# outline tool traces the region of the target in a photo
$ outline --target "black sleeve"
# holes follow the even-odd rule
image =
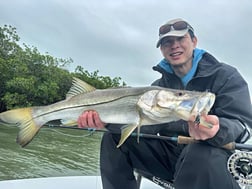
[[[223,72],[220,76],[216,78],[216,82],[220,82],[215,86],[219,86],[215,93],[216,95],[216,100],[211,113],[219,117],[220,124],[220,128],[216,136],[212,138],[207,140],[207,142],[213,145],[217,146],[221,146],[230,142],[245,142],[250,136],[249,127],[252,127],[252,109],[249,91],[246,81],[245,81],[235,68],[230,74]]]

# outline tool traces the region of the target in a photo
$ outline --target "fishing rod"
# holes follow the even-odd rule
[[[192,138],[193,137],[181,136],[172,136],[174,137],[158,135],[153,134],[141,133],[132,132],[131,136],[138,137],[153,139],[166,140],[176,142],[179,144],[184,144],[199,143],[203,143],[199,141]],[[220,147],[229,150],[247,150],[252,151],[252,146],[251,144],[247,144],[232,142],[229,143],[222,146]],[[108,131],[106,130],[91,128],[80,128],[73,126],[66,126],[58,125],[48,124],[44,126],[46,126],[50,128],[60,128],[78,130],[83,130],[91,132],[91,133],[96,132],[100,132],[104,133]],[[122,133],[118,133],[114,132],[113,134],[120,134]]]
[[[227,168],[236,181],[243,186],[252,186],[252,153],[249,151],[252,151],[252,145],[250,144],[245,144],[233,142],[231,142],[227,144],[222,146],[221,148],[232,151],[232,155],[228,158],[227,163]],[[138,137],[153,139],[163,140],[177,142],[175,143],[180,144],[203,143],[200,141],[196,140],[191,137],[183,136],[178,136],[174,137],[157,135],[153,134],[141,133],[132,132],[131,136]],[[56,125],[52,125],[48,124],[47,126],[50,128],[62,128],[67,129],[82,130],[89,131],[91,134],[87,135],[88,136],[95,132],[100,132],[104,133],[108,130],[104,130],[92,128],[79,128],[75,126],[72,127],[68,126]],[[112,134],[116,134],[120,135],[122,133],[115,133],[115,132]],[[168,182],[161,181],[167,184]],[[151,178],[155,178],[152,175]],[[147,175],[142,175],[145,176]]]

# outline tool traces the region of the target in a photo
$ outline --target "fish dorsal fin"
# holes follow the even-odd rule
[[[75,77],[73,77],[72,85],[66,96],[67,99],[77,95],[80,94],[90,92],[95,90],[97,89],[87,83]]]

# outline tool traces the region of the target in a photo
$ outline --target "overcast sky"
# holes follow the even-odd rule
[[[72,58],[74,62],[69,69],[72,70],[78,65],[91,72],[99,70],[100,75],[114,77],[121,77],[129,86],[138,86],[149,85],[154,80],[161,76],[152,70],[152,66],[157,64],[162,57],[159,49],[155,47],[158,36],[158,29],[160,25],[171,19],[179,17],[185,19],[194,27],[198,40],[198,47],[204,49],[212,54],[219,60],[229,64],[237,68],[249,84],[250,90],[252,93],[252,57],[251,52],[252,36],[252,0],[246,0],[161,0],[45,0],[0,0],[0,25],[8,24],[17,28],[17,32],[21,39],[21,42],[31,46],[37,47],[39,51],[43,54],[47,52],[51,55],[58,58]]]

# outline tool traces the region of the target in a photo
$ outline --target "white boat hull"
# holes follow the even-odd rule
[[[100,176],[69,176],[65,177],[54,177],[40,178],[24,179],[12,180],[0,181],[0,188],[3,189],[58,189],[56,188],[65,189],[102,189],[101,178]],[[148,189],[161,189],[161,187],[150,181],[146,179],[142,179],[141,186],[141,188]]]

